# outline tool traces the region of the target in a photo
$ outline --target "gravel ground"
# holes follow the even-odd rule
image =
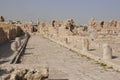
[[[28,42],[25,52],[25,54],[22,58],[22,60],[21,64],[30,64],[32,65],[37,64],[41,65],[46,64],[49,66],[49,79],[61,79],[78,80],[120,80],[120,73],[113,70],[109,68],[107,68],[103,65],[97,64],[98,63],[94,61],[87,58],[83,56],[79,56],[74,52],[61,46],[60,45],[50,41],[50,40],[44,38],[39,36],[31,36],[31,37]]]

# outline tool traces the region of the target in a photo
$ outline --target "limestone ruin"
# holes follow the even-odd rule
[[[37,22],[37,24],[36,24],[32,22],[24,22],[20,24],[18,23],[14,23],[15,27],[6,28],[2,27],[0,27],[0,45],[4,44],[6,42],[12,42],[10,47],[12,51],[17,53],[17,54],[13,60],[17,62],[15,64],[19,63],[20,65],[24,65],[24,60],[26,60],[27,61],[26,57],[28,57],[32,55],[32,58],[27,60],[30,62],[28,63],[32,63],[32,59],[34,58],[39,60],[38,62],[42,60],[43,60],[43,63],[49,63],[48,57],[50,57],[47,55],[43,56],[45,57],[39,58],[39,57],[45,54],[47,52],[46,51],[50,52],[50,50],[46,48],[46,47],[42,49],[42,48],[37,50],[36,48],[41,48],[39,47],[44,46],[44,44],[40,44],[40,46],[37,45],[36,41],[41,41],[42,43],[42,38],[48,39],[69,49],[69,51],[78,52],[76,53],[84,55],[96,61],[112,66],[115,69],[119,71],[120,71],[119,67],[112,64],[112,60],[117,61],[118,57],[116,57],[116,55],[119,56],[120,48],[119,50],[120,45],[120,41],[119,43],[120,37],[120,21],[113,20],[111,21],[98,21],[93,18],[91,18],[88,24],[88,26],[82,26],[76,25],[76,24],[73,19],[61,20],[53,20],[50,22]],[[23,68],[23,66],[19,69],[14,68],[13,70],[10,70],[9,74],[3,77],[4,79],[2,80],[42,80],[42,77],[48,77],[48,68],[46,69],[42,68],[37,68],[31,69]],[[29,38],[34,36],[37,36],[39,40],[36,39],[30,40],[32,43],[32,41],[35,42],[34,46],[34,48],[32,44],[28,44],[29,40]],[[63,58],[60,60],[60,61],[65,63],[67,60]],[[62,51],[58,50],[56,50],[52,53],[56,52],[58,53],[60,52],[62,54]],[[49,48],[56,46],[54,45],[48,45]],[[69,54],[71,58],[75,59],[74,58],[72,55],[74,54]],[[69,62],[69,57],[66,56],[67,54],[64,55],[68,60]],[[4,20],[0,20],[0,22],[4,23]],[[43,54],[36,54],[39,53],[39,52],[45,53]],[[26,49],[26,46],[27,44],[31,46],[27,47]],[[36,49],[37,53],[31,53],[35,51]],[[73,60],[73,62],[71,60],[72,64],[76,62]],[[21,49],[20,50],[17,48],[21,47]],[[49,42],[45,44],[49,44],[51,42]],[[62,55],[58,55],[60,56],[58,57],[64,56]],[[42,52],[42,50],[47,50],[45,51]],[[56,61],[54,60],[49,60],[51,61]],[[70,65],[68,66],[72,66],[74,65]],[[23,52],[26,51],[27,53]],[[55,53],[53,56],[56,55]],[[52,64],[54,62],[51,62],[51,63]],[[94,56],[98,55],[97,56],[97,57]],[[53,57],[50,58],[53,59]],[[23,64],[20,63],[23,62]],[[25,56],[23,55],[26,54]],[[62,59],[64,60],[63,62]]]
[[[5,20],[3,16],[0,16],[0,22],[4,22]]]
[[[83,51],[88,51],[89,49],[89,43],[88,39],[83,39],[82,41],[82,45]]]
[[[112,58],[112,49],[108,44],[104,44],[103,47],[103,59],[107,60],[111,60]]]
[[[18,42],[14,41],[16,42],[14,42],[11,44],[11,48],[13,51],[17,51],[18,49]]]
[[[21,38],[20,37],[16,37],[15,40],[17,43],[18,47],[22,46],[21,45]]]

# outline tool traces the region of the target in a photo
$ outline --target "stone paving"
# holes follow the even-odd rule
[[[74,52],[73,51],[63,47],[58,44],[54,43],[49,40],[39,36],[35,35],[36,36],[31,36],[31,37],[28,42],[25,52],[25,54],[22,58],[21,60],[21,64],[29,64],[33,65],[35,64],[44,65],[48,65],[49,67],[49,79],[61,79],[78,80],[120,80],[120,73],[113,70],[114,69],[107,68],[103,65],[98,64],[98,63],[83,56],[79,56]]]

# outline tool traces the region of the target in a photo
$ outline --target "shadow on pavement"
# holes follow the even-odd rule
[[[10,57],[13,53],[14,52],[10,49],[11,43],[12,42],[7,42],[1,45],[0,46],[0,60],[2,58],[6,58]]]

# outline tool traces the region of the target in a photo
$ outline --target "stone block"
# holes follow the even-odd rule
[[[11,50],[16,51],[18,50],[18,45],[16,41],[14,42],[12,42],[11,45]]]
[[[112,49],[108,44],[104,44],[103,47],[103,59],[107,60],[111,60],[112,58]]]
[[[88,51],[89,49],[89,40],[85,38],[83,38],[82,41],[82,47],[83,51]]]

